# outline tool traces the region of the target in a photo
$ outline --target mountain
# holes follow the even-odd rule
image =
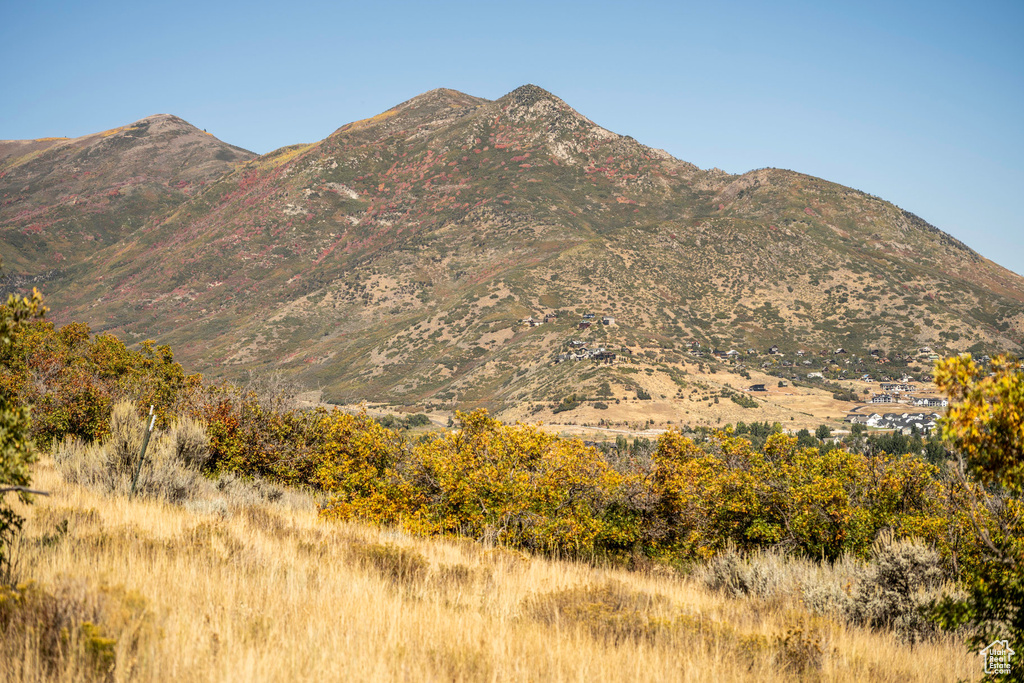
[[[119,128],[77,138],[50,138],[20,141],[0,141],[0,237],[4,246],[4,266],[7,271],[18,274],[34,274],[74,265],[102,247],[115,243],[196,193],[206,184],[223,176],[234,164],[252,159],[255,154],[224,143],[173,115],[155,115]]]
[[[643,358],[667,371],[694,347],[833,351],[839,346],[863,361],[872,349],[901,367],[924,345],[943,352],[1015,350],[1024,343],[1024,279],[984,258],[921,219],[875,196],[792,171],[764,168],[740,175],[703,169],[598,126],[543,89],[528,84],[493,102],[445,89],[428,92],[366,120],[349,123],[318,143],[291,146],[217,170],[212,166],[183,193],[123,214],[99,249],[60,243],[71,265],[48,275],[47,292],[58,320],[81,320],[134,341],[151,338],[170,343],[189,366],[217,377],[275,368],[322,389],[329,400],[507,406],[529,401],[559,401],[568,391],[594,389],[610,377],[621,387],[636,382],[623,370],[602,370],[594,364],[552,363],[573,338]],[[23,191],[25,206],[50,207],[54,192],[40,183]],[[577,329],[583,313],[614,316],[616,324]],[[116,180],[115,150],[93,153]],[[90,215],[73,204],[61,204],[70,225]],[[558,319],[533,327],[521,320],[558,311]],[[25,274],[41,272],[40,261],[21,257]],[[4,235],[21,235],[23,221],[4,228]],[[141,161],[130,177],[147,174]]]

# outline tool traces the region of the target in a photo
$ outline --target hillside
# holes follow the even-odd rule
[[[197,192],[204,185],[223,176],[236,163],[251,159],[254,154],[220,141],[173,115],[154,115],[125,126],[77,138],[53,138],[19,141],[0,141],[0,235],[4,245],[4,267],[9,276],[37,276],[52,269],[63,269],[77,264],[96,251],[127,236]]]
[[[695,576],[685,577],[665,566],[643,572],[553,560],[461,539],[424,539],[368,525],[324,523],[310,497],[259,482],[257,487],[227,477],[223,486],[208,480],[201,493],[180,504],[101,493],[66,481],[50,458],[35,467],[34,483],[53,495],[18,509],[28,517],[21,559],[28,578],[27,599],[5,612],[15,637],[0,640],[0,676],[6,680],[93,680],[94,667],[114,671],[110,679],[217,681],[343,680],[474,681],[485,680],[704,681],[712,670],[716,680],[788,681],[795,678],[878,681],[955,681],[978,675],[978,659],[956,638],[944,637],[909,645],[889,631],[880,632],[811,612],[799,588],[770,596],[724,597]],[[805,560],[790,559],[772,564],[770,576],[782,585],[802,583],[824,595],[857,568],[850,561],[817,567]],[[47,624],[38,641],[23,636],[25,624]]]
[[[841,347],[862,364],[873,349],[899,369],[925,345],[939,352],[1019,350],[1024,342],[1024,279],[983,258],[947,234],[880,198],[792,171],[765,168],[737,176],[700,168],[600,127],[540,87],[524,86],[493,102],[445,89],[428,92],[369,119],[345,125],[320,142],[284,148],[234,167],[180,201],[137,212],[88,259],[76,252],[77,267],[52,274],[46,290],[58,321],[81,320],[135,342],[149,337],[172,344],[186,365],[212,376],[237,376],[248,370],[282,369],[334,402],[366,400],[442,407],[482,405],[498,408],[559,401],[574,390],[591,395],[606,380],[633,391],[639,384],[622,370],[648,369],[669,383],[715,348],[806,350],[812,359]],[[574,338],[619,354],[614,365],[553,363]],[[560,317],[533,327],[521,321],[554,312]],[[578,325],[589,311],[598,323],[580,332]]]

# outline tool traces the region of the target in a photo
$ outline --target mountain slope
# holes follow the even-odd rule
[[[5,246],[4,268],[15,275],[36,275],[46,270],[74,265],[99,248],[114,243],[194,194],[205,184],[222,176],[236,163],[252,159],[253,153],[227,144],[171,115],[154,115],[123,127],[77,138],[55,138],[21,141],[0,141],[0,238]]]
[[[574,336],[670,361],[679,360],[690,341],[723,348],[846,349],[865,356],[871,348],[896,356],[926,345],[945,351],[1019,349],[1024,337],[1024,282],[918,218],[876,197],[798,173],[766,168],[738,176],[699,168],[601,128],[540,87],[524,86],[493,102],[447,90],[431,91],[367,120],[348,124],[317,144],[291,146],[249,161],[202,189],[163,220],[151,222],[52,282],[51,297],[63,319],[82,319],[135,340],[152,337],[173,343],[191,365],[214,375],[278,366],[323,389],[330,399],[506,405],[525,400],[554,400],[600,376],[550,362]],[[578,332],[579,313],[613,314],[617,324]],[[547,324],[529,328],[520,319],[557,310],[563,315]]]

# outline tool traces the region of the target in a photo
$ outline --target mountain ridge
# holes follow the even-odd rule
[[[44,267],[73,267],[100,248],[117,242],[139,227],[140,223],[175,207],[207,183],[221,177],[234,163],[254,157],[252,153],[221,141],[174,115],[157,114],[108,130],[74,138],[51,138],[28,141],[0,141],[0,234],[5,245],[4,266],[18,274],[30,274]]]
[[[926,345],[949,350],[1020,349],[1024,338],[1024,279],[988,261],[930,224],[872,195],[793,171],[763,168],[739,175],[703,169],[599,126],[544,89],[527,84],[493,101],[446,89],[431,90],[362,121],[347,123],[322,140],[244,159],[164,212],[49,281],[58,320],[80,319],[133,340],[151,338],[174,343],[188,363],[214,376],[276,367],[325,390],[329,398],[504,405],[524,400],[552,400],[597,380],[551,364],[574,336],[680,363],[692,347],[849,347],[861,356],[878,347],[893,355]],[[576,318],[587,309],[614,314],[617,325],[579,331]],[[560,320],[525,328],[521,319],[558,310]]]

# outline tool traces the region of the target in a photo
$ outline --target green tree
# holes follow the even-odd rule
[[[8,494],[17,493],[26,502],[30,501],[28,490],[30,482],[29,466],[36,458],[29,432],[31,427],[29,408],[18,400],[5,382],[0,388],[0,578],[6,578],[10,559],[9,554],[11,541],[20,528],[23,520],[5,501]],[[0,308],[0,366],[6,366],[11,354],[12,338],[16,328],[26,320],[43,316],[46,310],[38,291],[34,290],[31,297],[17,297],[11,294],[6,304]]]
[[[1024,368],[1018,359],[1006,355],[993,359],[989,372],[965,354],[936,363],[936,384],[950,396],[950,407],[941,424],[943,436],[958,459],[958,473],[970,493],[969,511],[986,558],[968,580],[965,598],[946,598],[937,605],[935,613],[945,627],[969,626],[971,634],[967,644],[978,650],[996,639],[1009,639],[1011,649],[1024,653],[1024,542],[1022,538],[1024,510]],[[1024,680],[1024,666],[1018,657],[1010,674],[1002,680]]]
[[[813,448],[819,445],[817,438],[813,436],[808,429],[802,427],[796,434],[798,447],[803,448]]]

